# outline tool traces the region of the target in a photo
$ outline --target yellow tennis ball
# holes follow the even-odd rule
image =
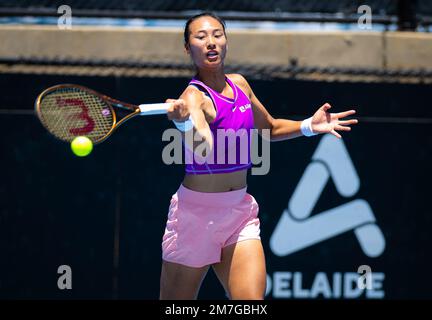
[[[79,136],[75,138],[74,138],[72,142],[71,143],[71,148],[74,154],[80,157],[82,157],[86,156],[91,153],[92,149],[93,149],[93,145],[92,141],[88,138],[84,136]]]

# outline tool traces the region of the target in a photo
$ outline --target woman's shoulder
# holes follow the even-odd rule
[[[205,100],[206,97],[204,92],[200,90],[197,86],[190,84],[189,84],[184,90],[180,97],[180,98],[188,100],[192,100],[196,102],[200,102]]]
[[[197,85],[193,84],[190,83],[184,90],[182,94],[182,95],[186,94],[187,95],[201,95],[202,91],[200,89]]]
[[[249,84],[245,78],[245,77],[240,74],[226,74],[227,77],[236,85],[242,89],[244,93],[247,93],[247,95],[250,95],[251,90]]]
[[[233,82],[237,85],[243,85],[247,84],[247,80],[240,74],[226,74],[227,77]]]

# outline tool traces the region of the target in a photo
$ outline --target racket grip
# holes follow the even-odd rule
[[[138,106],[140,110],[140,115],[150,115],[165,114],[167,113],[167,109],[173,104],[169,103],[157,103],[155,104],[142,104]]]

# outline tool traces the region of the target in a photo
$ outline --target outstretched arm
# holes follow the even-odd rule
[[[352,110],[336,113],[329,113],[328,111],[331,107],[329,103],[325,103],[315,112],[313,116],[305,121],[297,121],[286,119],[274,119],[258,99],[245,79],[240,75],[236,75],[238,82],[245,88],[246,88],[250,98],[253,110],[255,126],[260,132],[264,129],[270,129],[270,141],[276,141],[290,139],[302,136],[306,133],[308,127],[314,134],[325,133],[330,133],[334,135],[338,138],[342,136],[336,131],[350,131],[352,128],[348,126],[359,123],[357,119],[343,120],[341,119],[354,114],[355,114],[356,110]],[[302,129],[302,125],[306,130]]]

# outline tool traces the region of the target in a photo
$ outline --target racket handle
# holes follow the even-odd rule
[[[165,114],[167,113],[167,109],[173,104],[170,103],[158,103],[154,104],[142,104],[138,106],[141,112],[140,111],[140,115],[150,115]]]

